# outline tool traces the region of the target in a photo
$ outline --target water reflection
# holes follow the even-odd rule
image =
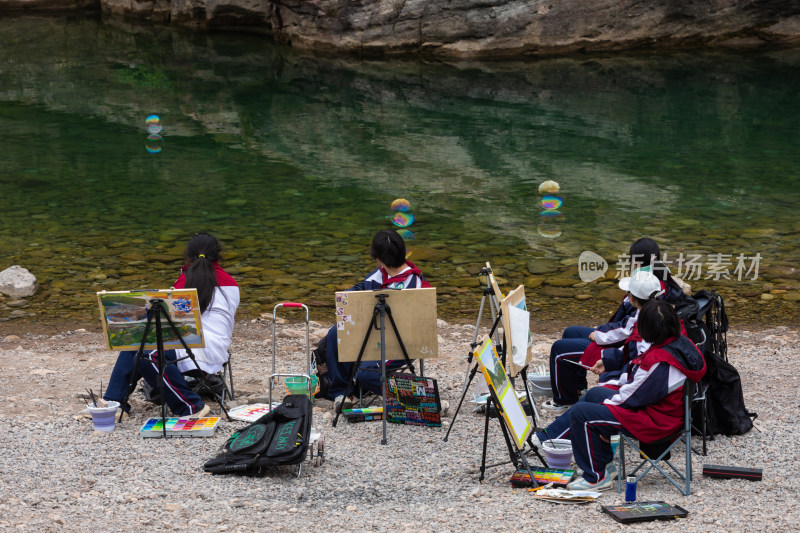
[[[303,56],[252,36],[206,35],[105,24],[92,19],[7,19],[0,29],[0,137],[7,148],[0,163],[0,249],[3,268],[18,263],[35,272],[44,289],[23,308],[0,300],[0,318],[32,314],[44,319],[94,314],[94,291],[161,286],[176,278],[182,244],[193,231],[209,230],[228,246],[228,265],[243,285],[243,314],[254,315],[282,300],[300,299],[327,306],[332,291],[350,285],[371,267],[366,246],[375,230],[393,226],[386,207],[401,197],[413,206],[413,259],[439,289],[442,315],[472,319],[481,295],[476,273],[487,259],[493,263],[506,290],[525,282],[540,316],[603,317],[619,294],[611,280],[583,284],[577,276],[577,256],[590,249],[612,263],[642,233],[654,237],[675,257],[680,253],[762,256],[761,275],[754,281],[700,279],[693,285],[720,287],[732,305],[731,313],[758,320],[796,320],[800,295],[795,252],[800,224],[793,209],[800,197],[795,185],[800,164],[797,128],[788,111],[800,106],[800,54],[632,56],[588,59],[562,58],[532,63],[462,64],[317,58]],[[543,217],[539,185],[548,179],[560,183],[558,217]],[[164,128],[152,154],[145,124],[153,114]]]

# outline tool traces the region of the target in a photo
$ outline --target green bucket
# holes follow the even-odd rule
[[[306,377],[287,377],[284,381],[284,383],[287,393],[293,395],[308,395],[307,381],[308,381]],[[317,375],[311,375],[311,389],[312,395],[316,394],[319,390],[319,381]]]

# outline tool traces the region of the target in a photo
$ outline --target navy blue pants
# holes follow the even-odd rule
[[[613,457],[610,444],[601,438],[609,439],[613,435],[618,434],[623,430],[623,426],[614,416],[608,407],[604,404],[585,402],[580,402],[569,409],[571,443],[576,464],[583,472],[583,478],[590,483],[596,483],[604,477],[606,467]]]
[[[566,358],[578,362],[586,348],[590,344],[589,335],[595,328],[572,326],[565,329],[560,340],[556,341],[551,347],[550,360],[550,378],[554,401],[559,404],[573,404],[577,402],[583,390],[587,387],[586,370],[576,365],[566,362]]]
[[[112,372],[104,399],[117,401],[124,410],[130,411],[130,406],[123,404],[131,377],[135,371],[137,375],[134,384],[142,376],[154,390],[158,390],[158,374],[157,355],[156,351],[150,352],[145,359],[140,360],[138,366],[134,368],[137,351],[122,351],[119,355]],[[164,398],[172,413],[176,416],[185,416],[193,414],[201,410],[205,405],[200,396],[189,387],[175,364],[166,365],[164,376]],[[177,353],[173,350],[165,350],[164,354],[167,361],[174,361]]]
[[[348,382],[355,362],[338,362],[338,355],[337,331],[335,325],[328,330],[326,342],[326,361],[328,369],[327,374],[330,380],[328,395],[329,399],[333,400],[338,396],[345,394]],[[381,382],[380,361],[366,361],[361,363],[356,374],[356,379],[361,389],[381,395]],[[404,361],[387,361],[387,371],[403,366]],[[350,395],[355,392],[351,386]]]
[[[599,404],[603,403],[605,399],[611,398],[618,391],[601,386],[597,386],[588,390],[586,394],[574,405],[569,409],[565,411],[550,424],[541,431],[537,432],[536,436],[543,442],[548,439],[571,439],[570,428],[570,420],[571,414],[574,408],[584,402]]]

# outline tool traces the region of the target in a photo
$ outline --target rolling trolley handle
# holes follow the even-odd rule
[[[274,388],[274,384],[276,364],[276,330],[277,310],[279,307],[300,308],[305,309],[306,337],[306,349],[307,371],[310,375],[311,365],[309,338],[309,311],[307,305],[297,302],[283,302],[275,305],[273,309],[272,346],[272,371],[269,382],[269,396],[270,410],[272,403],[272,391]],[[308,384],[309,392],[311,387],[310,380],[308,380]]]

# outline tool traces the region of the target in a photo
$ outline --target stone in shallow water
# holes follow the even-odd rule
[[[13,297],[26,297],[31,296],[35,293],[39,286],[35,276],[26,269],[18,265],[14,265],[0,272],[0,293]]]
[[[528,271],[532,274],[541,274],[550,273],[554,272],[558,270],[558,265],[546,260],[530,260],[527,264]]]
[[[578,283],[577,280],[568,278],[546,278],[546,284],[551,286],[558,287],[571,287]]]
[[[547,286],[539,289],[540,293],[546,296],[553,297],[558,297],[569,298],[574,296],[574,291],[567,288]]]

